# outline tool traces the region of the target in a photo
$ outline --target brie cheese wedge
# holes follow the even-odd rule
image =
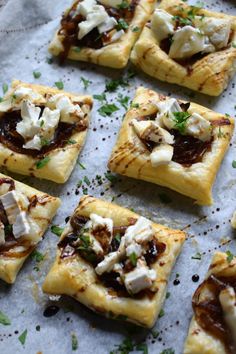
[[[155,121],[161,125],[163,127],[165,127],[169,129],[174,129],[175,125],[174,116],[173,112],[182,112],[182,110],[177,100],[173,98],[171,98],[166,100],[156,103],[157,109],[158,107],[159,112],[156,117]]]
[[[156,166],[167,164],[171,162],[173,156],[174,150],[173,146],[166,144],[161,144],[161,145],[154,147],[154,148],[150,155],[151,165],[154,167],[158,167]]]
[[[109,17],[103,6],[99,5],[94,5],[93,8],[92,12],[89,12],[87,16],[85,21],[80,22],[78,25],[79,28],[78,37],[79,40],[83,38],[85,36],[91,31],[106,21],[108,18]]]
[[[154,121],[148,121],[146,120],[142,121],[138,121],[135,119],[131,121],[135,131],[140,138],[141,139],[149,141],[152,141],[156,143],[163,144],[161,143],[168,144],[173,144],[174,142],[174,137],[166,130],[162,128]]]
[[[208,141],[211,139],[212,129],[210,122],[197,113],[193,113],[186,121],[186,126],[185,133],[186,135],[190,135],[200,140],[204,141]]]
[[[159,42],[171,35],[174,34],[174,23],[173,16],[171,15],[167,12],[161,9],[156,9],[153,14],[152,17],[151,24],[151,28]]]

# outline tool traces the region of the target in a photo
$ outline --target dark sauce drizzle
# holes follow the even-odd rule
[[[219,295],[222,290],[230,286],[236,291],[236,277],[225,277],[212,275],[202,283],[197,289],[193,297],[192,304],[196,319],[200,326],[209,333],[223,342],[226,348],[227,354],[234,354],[236,350],[230,331],[225,322],[224,317],[223,311],[219,299]],[[202,292],[206,286],[213,294],[213,298],[201,301],[200,296]]]
[[[64,237],[58,244],[61,251],[60,257],[63,259],[78,254],[90,263],[95,267],[99,262],[103,260],[104,256],[98,256],[92,251],[88,250],[85,252],[78,248],[77,240],[78,240],[80,233],[86,223],[90,219],[79,215],[74,215],[71,219],[72,232]],[[119,274],[113,271],[97,277],[104,285],[110,289],[110,293],[126,297],[132,296],[127,291],[124,285],[122,285],[118,280]],[[151,241],[150,240],[148,249],[144,257],[148,266],[151,266],[166,249],[166,245],[155,239]],[[120,240],[124,235],[128,226],[135,224],[136,220],[132,218],[128,220],[130,225],[125,225],[113,228],[113,237],[109,248],[107,248],[105,253],[115,252],[119,248]],[[124,272],[129,272],[134,268],[128,259],[122,262],[121,262]],[[142,297],[146,295],[152,297],[156,293],[148,289],[146,289],[135,295],[136,298]]]
[[[60,55],[61,63],[67,58],[70,48],[73,46],[81,48],[85,47],[95,49],[99,49],[103,47],[105,43],[109,42],[110,38],[109,32],[107,32],[100,34],[96,28],[91,31],[79,41],[78,34],[79,31],[78,24],[86,19],[80,14],[76,14],[76,8],[80,1],[78,0],[73,5],[71,9],[63,15],[61,22],[61,27],[58,32],[58,34],[64,37],[63,41],[63,45],[64,49]],[[116,20],[124,19],[129,25],[133,17],[135,9],[139,1],[140,0],[132,0],[130,5],[124,9],[120,9],[109,7],[103,5],[108,15],[116,18]]]
[[[35,157],[41,158],[46,154],[54,149],[64,147],[68,142],[68,140],[75,131],[77,132],[84,131],[87,127],[87,123],[86,119],[82,120],[77,123],[71,124],[69,123],[59,122],[58,126],[55,132],[54,138],[49,144],[42,147],[41,150],[26,149],[22,147],[25,143],[24,139],[16,130],[16,126],[22,119],[20,110],[16,110],[18,111],[13,111],[4,113],[0,120],[0,142],[7,147],[13,151],[19,153],[29,155]],[[42,112],[45,106],[40,106]]]

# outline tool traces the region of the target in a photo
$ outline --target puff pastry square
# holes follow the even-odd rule
[[[146,292],[132,295],[119,291],[122,289],[116,288],[112,282],[104,282],[101,277],[96,274],[94,266],[77,253],[70,252],[70,248],[61,248],[65,244],[66,236],[71,230],[70,221],[60,239],[55,262],[46,278],[43,287],[43,291],[49,294],[65,294],[71,296],[94,311],[98,313],[114,319],[122,319],[147,327],[153,326],[163,305],[165,297],[167,283],[171,270],[185,240],[185,235],[182,231],[170,229],[159,224],[151,223],[154,233],[154,242],[158,242],[160,254],[152,262],[151,266],[152,270],[155,274],[155,279],[151,288]],[[113,220],[113,236],[116,235],[112,240],[112,245],[117,236],[117,231],[122,232],[125,225],[134,225],[140,216],[129,210],[108,202],[97,199],[90,196],[81,197],[80,203],[71,218],[71,223],[74,218],[90,217],[94,213],[105,218],[109,218]],[[101,236],[100,243],[104,243],[105,237]],[[121,236],[121,243],[124,236]]]
[[[67,181],[76,163],[77,157],[83,146],[88,128],[90,111],[92,106],[92,100],[90,96],[77,95],[65,92],[54,88],[32,84],[24,83],[16,80],[12,82],[12,88],[8,91],[0,104],[0,122],[1,126],[0,147],[0,165],[11,171],[26,175],[50,180],[59,183],[63,183]],[[56,112],[55,105],[52,100],[56,97],[56,99],[69,100],[74,104],[70,107],[61,105],[59,117],[59,122],[57,126],[52,140],[43,139],[42,147],[39,151],[31,148],[24,148],[24,141],[17,131],[17,124],[22,121],[22,106],[23,102],[41,108],[41,119],[42,117],[42,112],[49,110],[48,106],[50,105],[51,113]],[[74,115],[69,111],[72,107],[77,107],[80,112],[80,117]],[[44,127],[48,120],[48,125],[50,123],[47,117],[41,120],[40,126]],[[66,121],[62,120],[62,111],[66,117]],[[27,110],[33,109],[28,106]]]
[[[206,279],[198,288],[195,293],[193,299],[194,316],[191,322],[184,348],[184,354],[232,354],[236,352],[236,334],[235,330],[236,314],[235,296],[236,286],[236,258],[229,253],[216,252],[213,256]]]
[[[42,238],[48,226],[60,205],[60,199],[39,191],[31,187],[2,174],[0,174],[0,218],[1,232],[0,243],[0,279],[1,279],[11,284],[15,282],[16,277],[24,262],[30,254],[35,248],[37,244]],[[6,210],[4,211],[1,197],[12,191],[17,194],[18,199],[21,212],[25,213],[27,219],[30,223],[31,230],[29,235],[24,234],[20,237],[14,237],[14,224],[10,221],[8,214],[6,220]],[[2,235],[3,229],[5,232],[5,241],[2,240]],[[18,229],[17,232],[23,232]]]
[[[203,56],[190,63],[190,65],[183,65],[172,59],[165,51],[160,48],[160,44],[153,33],[149,25],[146,25],[143,30],[131,53],[131,61],[146,73],[151,76],[165,82],[173,83],[213,96],[219,96],[227,86],[229,81],[235,73],[236,69],[236,48],[232,45],[215,52]],[[184,13],[192,11],[190,6],[181,0],[163,0],[160,5],[159,8],[167,12],[172,15],[182,17]],[[212,12],[205,9],[198,9],[197,15],[205,17],[214,17],[218,19],[227,19],[232,20],[231,29],[231,43],[236,43],[236,17],[220,13]]]
[[[158,112],[157,103],[163,102],[169,98],[148,89],[141,87],[137,89],[135,98],[123,121],[116,144],[113,149],[108,165],[109,169],[120,174],[151,182],[159,185],[167,187],[196,200],[197,204],[208,205],[212,204],[212,188],[216,175],[228,146],[234,127],[234,123],[233,119],[212,111],[204,107],[194,103],[188,103],[188,112],[199,114],[211,123],[213,136],[211,143],[207,148],[198,162],[190,164],[175,162],[179,161],[179,157],[188,163],[188,152],[182,151],[183,155],[177,157],[168,164],[155,167],[151,164],[150,156],[150,152],[146,146],[135,133],[131,123],[134,118],[137,118],[154,115]],[[176,144],[174,145],[174,156],[179,150]],[[184,146],[185,142],[180,140],[178,144]]]
[[[68,58],[73,60],[89,62],[104,66],[115,68],[122,68],[126,66],[130,55],[130,52],[144,25],[153,11],[155,0],[129,0],[122,3],[126,5],[126,3],[130,5],[130,8],[124,7],[121,10],[108,6],[106,9],[110,15],[114,17],[119,21],[119,19],[124,20],[126,24],[123,28],[124,34],[114,42],[105,45],[101,42],[101,34],[95,29],[96,32],[92,31],[80,41],[77,38],[78,34],[76,32],[78,25],[76,25],[76,30],[70,31],[70,42],[66,38],[65,34],[67,30],[74,26],[74,22],[71,20],[71,15],[73,19],[75,9],[81,1],[76,0],[68,10],[66,10],[62,20],[64,23],[64,28],[62,25],[56,33],[49,47],[49,51],[56,56],[60,56],[61,60]],[[69,23],[67,22],[68,16],[70,17]],[[98,5],[102,5],[102,0]]]

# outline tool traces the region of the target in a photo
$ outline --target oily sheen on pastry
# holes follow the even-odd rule
[[[5,175],[0,174],[0,278],[8,283],[14,283],[17,275],[23,264],[26,259],[41,240],[48,226],[60,205],[60,199],[39,191],[29,186],[15,180]]]
[[[43,291],[48,294],[67,295],[71,296],[94,311],[113,319],[123,319],[147,327],[153,326],[162,307],[164,302],[168,278],[185,239],[185,233],[179,230],[173,230],[153,222],[129,210],[114,204],[94,198],[90,196],[81,197],[79,205],[70,219],[58,243],[56,259],[43,284]]]
[[[236,353],[236,259],[230,252],[226,253],[217,252],[213,257],[206,278],[203,282],[197,289],[193,297],[192,302],[194,314],[189,330],[184,349],[184,354],[232,354]]]
[[[17,81],[13,81],[11,89],[8,91],[0,104],[0,122],[1,126],[0,145],[0,165],[11,171],[26,175],[47,179],[59,183],[63,183],[67,181],[75,165],[78,155],[81,150],[85,140],[89,122],[89,116],[92,105],[92,100],[90,96],[84,96],[72,94],[52,88],[44,86],[28,84]]]
[[[62,18],[60,28],[56,33],[49,47],[49,51],[54,55],[59,55],[62,61],[66,58],[82,61],[91,62],[99,65],[117,68],[122,68],[127,64],[131,50],[141,31],[144,25],[152,13],[154,6],[154,0],[102,0],[98,2],[97,0],[76,0],[69,9],[65,11]]]
[[[173,83],[210,95],[215,96],[219,96],[227,86],[229,81],[235,73],[236,69],[236,17],[220,13],[212,12],[196,6],[191,6],[180,0],[163,0],[160,5],[154,12],[149,22],[145,26],[131,54],[131,61],[146,73],[162,81]]]
[[[199,204],[208,205],[212,204],[212,188],[216,175],[228,146],[234,127],[234,122],[232,118],[212,111],[207,108],[191,102],[185,102],[164,96],[146,88],[141,87],[137,89],[135,98],[123,121],[116,144],[113,149],[108,165],[111,171],[167,187],[192,198]]]

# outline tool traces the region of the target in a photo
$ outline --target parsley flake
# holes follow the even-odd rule
[[[44,255],[38,251],[36,250],[34,250],[31,254],[31,258],[33,259],[38,263],[42,261],[43,261],[44,257]]]
[[[63,90],[64,88],[64,83],[62,81],[58,81],[54,83],[56,87],[60,90]]]
[[[50,160],[50,158],[51,157],[47,156],[41,160],[37,161],[36,164],[36,168],[39,169],[43,168]]]
[[[76,140],[72,139],[68,139],[67,141],[67,145],[68,144],[72,145],[77,143]]]
[[[33,75],[35,79],[37,79],[41,77],[41,73],[37,71],[33,71]]]
[[[84,181],[89,187],[91,183],[87,176],[84,177]]]
[[[173,112],[175,125],[175,128],[178,129],[181,134],[184,134],[186,129],[186,124],[187,120],[190,116],[191,115],[187,112]]]
[[[235,256],[231,253],[232,252],[228,250],[227,252],[226,250],[227,258],[227,262],[230,263],[231,263],[231,262]]]
[[[18,338],[18,339],[22,345],[24,345],[26,341],[27,333],[27,329],[23,332],[22,333]]]
[[[11,322],[7,315],[5,314],[1,311],[0,312],[0,324],[5,325],[11,325]]]
[[[78,341],[77,336],[73,333],[72,332],[71,338],[71,342],[72,350],[75,351],[78,349]]]
[[[198,252],[193,256],[192,255],[191,259],[200,260],[201,260],[202,255],[200,254],[202,253]]]
[[[109,116],[114,112],[118,111],[120,109],[114,104],[106,104],[102,106],[98,109],[98,111],[100,115],[106,117],[104,116]]]
[[[137,256],[135,252],[133,252],[129,255],[129,259],[131,263],[134,267],[136,267],[137,261]]]
[[[80,78],[80,79],[82,82],[84,86],[85,91],[86,90],[92,82],[89,80],[88,80],[83,77]]]
[[[64,228],[62,228],[56,225],[52,225],[51,228],[51,232],[58,236],[59,237],[60,237],[64,230]]]
[[[107,172],[104,174],[107,179],[112,183],[113,183],[117,182],[118,178],[117,176],[113,174],[108,171],[109,172]]]
[[[125,9],[129,7],[129,5],[128,1],[124,0],[122,0],[121,5],[120,3],[117,7],[120,9]]]
[[[134,32],[135,33],[140,31],[140,28],[137,26],[136,26],[132,28],[132,32]]]
[[[118,95],[118,99],[117,100],[121,105],[123,107],[127,110],[128,110],[128,104],[130,99],[131,98],[127,96],[123,96],[120,92]]]
[[[164,310],[162,309],[161,309],[158,317],[160,318],[164,316],[165,314]]]
[[[118,24],[116,25],[116,29],[119,30],[123,30],[121,29],[126,30],[130,27],[129,26],[125,20],[121,18],[121,19],[118,20]]]
[[[236,160],[233,160],[232,163],[232,167],[235,168],[236,168]]]
[[[85,170],[86,168],[82,163],[78,161],[78,163],[81,168],[81,169]]]
[[[175,354],[175,352],[172,348],[168,348],[164,350],[159,354]]]
[[[93,95],[93,98],[101,102],[107,101],[106,100],[106,95],[107,94],[103,93],[99,95]]]

